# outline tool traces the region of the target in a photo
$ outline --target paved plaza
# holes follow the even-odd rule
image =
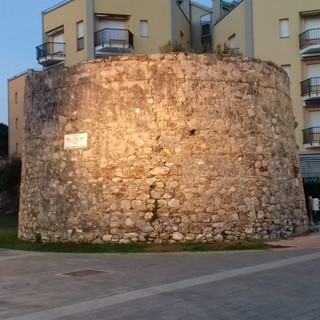
[[[155,320],[184,319],[197,320],[208,319],[238,319],[249,320],[280,319],[311,320],[320,319],[320,236],[318,234],[300,239],[281,241],[281,245],[291,246],[291,248],[261,251],[247,251],[192,253],[148,254],[68,254],[34,253],[0,250],[0,320],[50,320],[131,319],[151,319]]]

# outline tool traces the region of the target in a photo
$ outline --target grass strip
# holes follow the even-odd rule
[[[0,216],[0,248],[5,249],[29,251],[46,252],[77,253],[142,253],[187,252],[225,251],[232,250],[262,250],[269,249],[274,247],[262,241],[241,241],[218,243],[185,243],[163,244],[150,244],[142,243],[120,244],[94,244],[58,243],[38,243],[27,241],[22,241],[17,238],[17,216]]]

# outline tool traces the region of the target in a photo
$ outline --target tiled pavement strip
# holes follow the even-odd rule
[[[316,232],[306,236],[292,238],[288,239],[271,241],[269,243],[283,246],[287,246],[293,248],[298,248],[303,249],[301,248],[316,249],[320,249],[320,233]]]
[[[291,246],[298,243],[300,247],[293,249],[264,252],[190,254],[152,255],[103,255],[94,257],[94,265],[105,270],[106,265],[96,265],[102,259],[107,260],[112,276],[122,272],[133,273],[133,278],[126,285],[126,280],[116,279],[122,289],[111,291],[107,283],[101,287],[98,294],[80,296],[74,300],[63,300],[49,308],[50,304],[33,301],[31,291],[30,302],[25,295],[16,301],[13,297],[12,304],[13,308],[17,307],[16,311],[1,309],[1,302],[6,300],[6,294],[0,292],[0,319],[7,320],[58,320],[121,319],[159,319],[247,319],[283,319],[316,320],[320,318],[320,281],[314,278],[320,267],[320,235],[315,235],[301,239],[292,239],[278,244]],[[6,261],[12,263],[27,262],[27,259],[38,260],[54,265],[53,259],[60,273],[63,268],[57,263],[59,259],[69,267],[76,268],[70,261],[74,259],[79,261],[78,267],[92,266],[91,259],[82,255],[69,256],[69,261],[64,259],[65,255],[28,254],[0,252],[0,264]],[[150,278],[150,270],[164,273],[163,278],[154,274],[155,281],[141,283],[138,276]],[[198,272],[191,272],[185,268],[186,261],[190,261],[190,268],[194,269],[204,263]],[[300,313],[295,311],[298,297],[301,301]],[[100,286],[97,282],[89,281],[87,289],[91,286]],[[24,309],[14,304],[21,302],[30,308]],[[55,298],[56,292],[52,292],[52,302]],[[304,309],[303,305],[307,300],[309,305]],[[141,270],[130,269],[139,267],[141,261]],[[184,276],[178,275],[179,267]],[[63,289],[68,290],[68,282]],[[295,296],[290,292],[296,290]],[[36,285],[41,285],[42,280]],[[133,264],[128,263],[133,260]]]

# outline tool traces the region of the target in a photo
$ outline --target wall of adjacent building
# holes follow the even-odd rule
[[[247,40],[248,35],[246,32],[246,9],[245,0],[237,6],[235,10],[233,10],[227,14],[224,18],[214,25],[214,49],[217,50],[217,46],[221,46],[223,48],[225,44],[230,47],[229,38],[235,36],[237,46],[239,49],[240,53],[246,56],[248,55],[246,49],[248,38]]]
[[[189,50],[191,46],[190,20],[190,0],[184,0],[181,6],[177,5],[175,0],[172,4],[173,15],[171,23],[172,27],[172,41],[176,41],[182,45],[186,50]]]
[[[24,102],[25,84],[25,80],[28,73],[24,73],[20,75],[12,78],[8,80],[8,113],[9,117],[8,121],[9,131],[9,155],[15,154],[19,155],[22,153],[23,141],[23,130],[25,118],[24,111]]]
[[[202,30],[201,21],[201,17],[208,15],[210,16],[210,22],[211,20],[211,15],[212,11],[196,4],[191,4],[191,44],[192,50],[198,53],[202,53],[203,51],[201,40]],[[211,29],[212,31],[212,26]]]

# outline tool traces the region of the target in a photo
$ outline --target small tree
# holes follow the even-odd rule
[[[15,197],[19,195],[20,184],[21,180],[21,160],[19,156],[17,155],[12,155],[9,159],[9,160],[0,165],[0,192],[4,193],[11,197]]]
[[[8,152],[8,126],[2,123],[0,123],[0,157],[5,156],[7,156]]]

